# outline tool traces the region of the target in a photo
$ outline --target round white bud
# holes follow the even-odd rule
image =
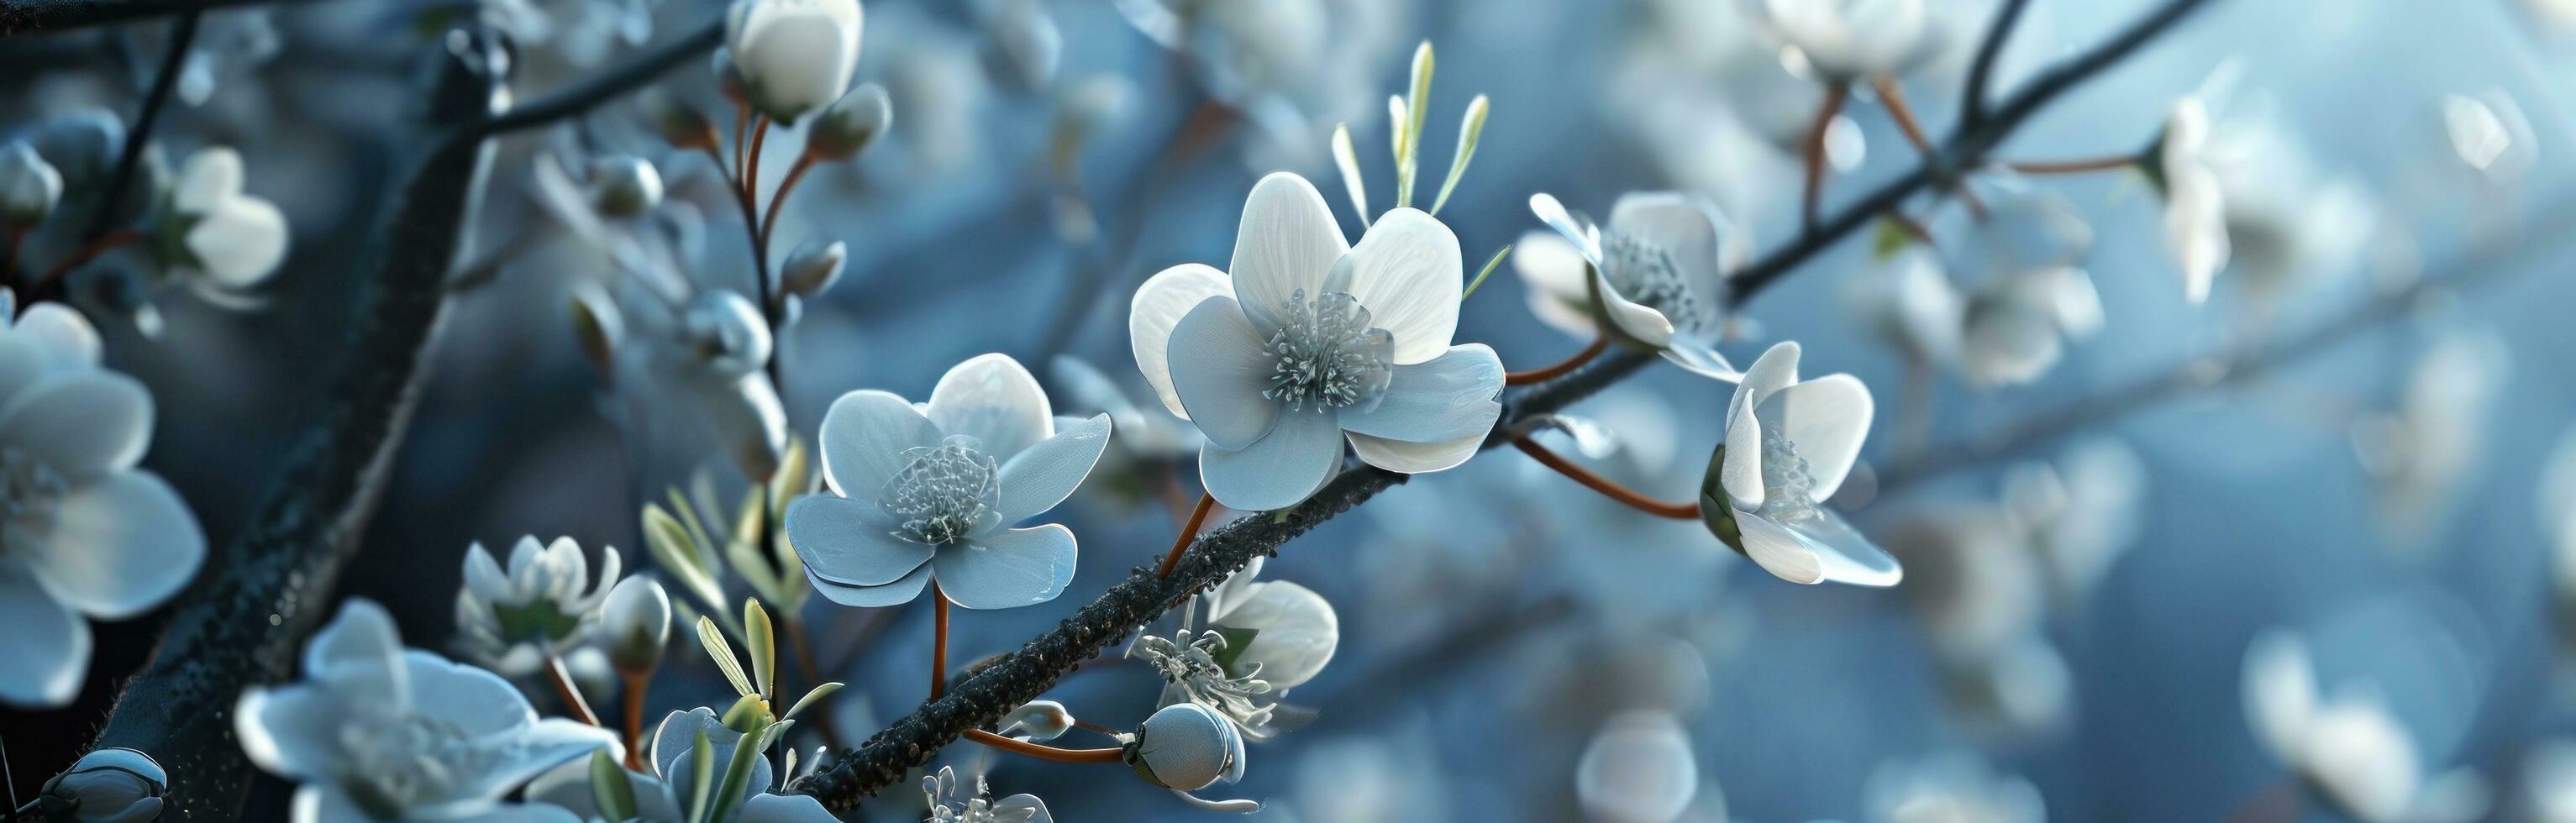
[[[836,101],[817,118],[808,143],[808,152],[820,158],[838,160],[855,156],[889,128],[893,114],[889,95],[881,85],[870,83],[854,89]]]
[[[760,370],[772,354],[772,339],[764,318],[752,300],[729,290],[711,290],[702,293],[689,305],[684,317],[685,333],[692,353],[703,363],[723,375],[741,375]]]
[[[751,105],[783,125],[839,99],[848,88],[859,55],[863,15],[858,0],[735,0],[727,16],[727,47]]]
[[[847,258],[847,248],[845,243],[836,240],[827,242],[818,238],[801,243],[788,257],[781,272],[781,280],[784,290],[791,295],[815,295],[828,288],[842,275]]]
[[[1231,721],[1204,706],[1188,701],[1164,707],[1148,718],[1123,751],[1123,758],[1139,776],[1158,786],[1184,792],[1196,791],[1221,781],[1232,782],[1243,775],[1244,743]]]
[[[22,139],[0,148],[0,227],[22,230],[38,225],[51,215],[62,194],[63,182],[61,174]]]
[[[651,161],[630,154],[598,158],[592,162],[589,172],[590,195],[595,208],[603,214],[614,217],[631,217],[645,213],[658,206],[663,196],[663,182]]]
[[[1004,715],[995,725],[1000,734],[1037,742],[1052,740],[1070,730],[1075,725],[1075,719],[1063,705],[1054,701],[1040,700],[1028,703]]]
[[[672,606],[666,590],[654,578],[638,575],[621,580],[611,591],[603,606],[601,629],[605,636],[610,660],[619,671],[630,674],[649,671],[659,664],[670,634]]]

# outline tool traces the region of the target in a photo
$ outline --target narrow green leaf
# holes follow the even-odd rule
[[[757,693],[743,673],[731,646],[710,619],[701,617],[697,627],[699,637],[703,646],[738,692],[743,695],[753,695]]]
[[[667,493],[682,522],[687,528],[693,550],[692,559],[712,575],[719,570],[719,559],[714,551],[715,542],[700,519],[695,507],[689,503],[677,488],[670,488]]]
[[[773,473],[770,485],[770,494],[772,522],[783,522],[785,507],[794,498],[809,493],[810,467],[808,452],[801,437],[791,434],[782,455],[779,468]]]
[[[1371,223],[1367,206],[1363,180],[1357,161],[1348,126],[1344,124],[1338,124],[1332,140],[1331,151],[1354,209],[1365,229]]]
[[[751,660],[754,682],[759,694],[766,698],[775,689],[776,637],[775,628],[767,611],[761,607],[758,598],[746,598],[743,607],[743,621],[746,628],[746,643]]]
[[[725,550],[728,563],[732,569],[763,598],[776,599],[785,581],[769,568],[769,560],[757,552],[752,544],[738,540],[727,543]]]
[[[658,504],[647,503],[642,512],[642,531],[649,550],[658,564],[675,577],[687,593],[696,598],[711,611],[720,610],[723,602],[721,587],[697,561],[687,528]]]
[[[589,776],[594,800],[605,818],[615,820],[628,820],[639,816],[638,805],[631,782],[622,768],[603,748],[595,751],[589,765]]]
[[[1428,93],[1434,69],[1433,49],[1429,41],[1425,40],[1417,47],[1412,66],[1411,86],[1407,97],[1408,109],[1404,121],[1406,125],[1404,155],[1400,161],[1398,189],[1398,207],[1410,206],[1417,176],[1420,144],[1428,112]]]
[[[1463,120],[1455,154],[1443,184],[1430,209],[1435,216],[1445,204],[1470,163],[1476,149],[1489,112],[1490,104],[1486,95],[1479,95],[1470,102]]]
[[[768,739],[764,726],[747,733],[738,741],[719,787],[709,822],[727,820],[739,805],[748,786],[753,765],[759,762]]]
[[[840,682],[827,682],[815,687],[794,703],[785,714],[781,716],[782,720],[794,717],[815,701],[825,698],[843,688],[844,684]]]
[[[710,802],[713,798],[712,783],[714,772],[712,745],[705,731],[702,727],[696,733],[692,746],[693,772],[691,776],[692,798],[688,820],[692,823],[704,823],[709,820]]]
[[[795,779],[798,762],[798,751],[792,747],[782,750],[783,759],[780,779],[782,784]]]
[[[1506,244],[1494,253],[1470,282],[1462,293],[1462,300],[1476,290],[1507,256],[1513,247],[1511,244]]]
[[[1405,127],[1409,107],[1402,95],[1392,95],[1389,99],[1389,126],[1391,138],[1391,156],[1393,161],[1399,168],[1404,161],[1406,136]]]

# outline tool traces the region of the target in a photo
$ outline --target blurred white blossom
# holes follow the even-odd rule
[[[1527,284],[1531,311],[1549,325],[1582,337],[1611,332],[1662,351],[1666,359],[1690,371],[1721,380],[1734,380],[1741,375],[1713,346],[1726,329],[1727,277],[1743,264],[1744,244],[1731,224],[1706,199],[1670,192],[1623,194],[1614,207],[1607,227],[1598,227],[1545,193],[1531,196],[1531,210],[1556,233],[1529,232],[1513,248],[1513,266]]]
[[[2417,742],[2395,716],[2374,683],[2360,682],[2339,685],[2331,695],[2322,694],[2307,642],[2295,633],[2275,629],[2255,637],[2246,654],[2243,676],[2244,707],[2256,740],[2326,801],[2364,823],[2458,823],[2479,818],[2490,804],[2484,780],[2466,768],[2435,774],[2428,772]]]

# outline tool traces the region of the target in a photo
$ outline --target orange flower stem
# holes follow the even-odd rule
[[[1824,98],[1806,137],[1805,154],[1805,189],[1802,214],[1802,230],[1812,232],[1817,224],[1826,163],[1825,152],[1826,134],[1835,117],[1839,114],[1849,96],[1849,87],[1841,82],[1827,85]]]
[[[1525,435],[1513,439],[1514,446],[1544,465],[1612,499],[1645,512],[1670,519],[1691,520],[1700,518],[1699,507],[1694,503],[1676,503],[1659,500],[1635,491],[1571,462],[1539,445]]]
[[[1892,77],[1880,77],[1873,82],[1882,103],[1910,143],[1928,159],[1937,152],[1911,111],[1900,86]],[[1974,195],[1963,186],[1956,189],[1969,210],[1981,221],[1984,217],[1984,207]]]
[[[1580,352],[1559,363],[1528,371],[1505,373],[1504,382],[1507,386],[1527,385],[1546,381],[1569,373],[1590,361],[1606,350],[1609,341],[1606,334],[1598,336]]]
[[[76,250],[55,265],[39,278],[28,285],[22,296],[22,304],[30,304],[48,295],[73,271],[108,251],[141,242],[146,237],[140,230],[128,228],[114,231],[101,236]]]
[[[1108,764],[1121,762],[1122,748],[1064,749],[1014,739],[979,729],[970,729],[963,733],[964,738],[999,750],[1055,762],[1073,764]]]
[[[1182,556],[1194,541],[1216,503],[1210,495],[1202,494],[1188,519],[1180,530],[1172,547],[1161,562],[1157,578],[1170,578]]]
[[[646,693],[649,686],[651,673],[648,669],[624,673],[624,740],[626,751],[624,766],[630,770],[641,771],[643,766],[642,726]]]
[[[768,247],[784,203],[795,186],[816,162],[816,157],[810,152],[800,155],[783,179],[777,191],[773,194],[760,225],[758,242],[764,249]]]
[[[931,595],[934,605],[934,644],[931,676],[930,699],[936,701],[944,696],[949,628],[949,604],[935,578],[931,583]]]
[[[2112,156],[2096,158],[2072,160],[2015,162],[2006,164],[2011,170],[2025,174],[2075,174],[2116,170],[2137,166],[2138,158],[2131,156]]]
[[[559,656],[549,652],[546,657],[548,676],[558,695],[578,720],[590,726],[601,727],[602,723],[572,682],[568,671]]]

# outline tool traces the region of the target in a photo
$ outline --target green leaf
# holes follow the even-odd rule
[[[1363,179],[1358,166],[1348,127],[1346,123],[1338,124],[1331,143],[1332,154],[1354,209],[1365,229],[1371,222],[1367,206]]]
[[[697,626],[698,635],[704,648],[740,694],[748,696],[758,694],[743,673],[730,645],[712,621],[705,617],[701,617]]]
[[[844,687],[842,682],[827,682],[815,687],[794,703],[781,718],[783,720],[795,717],[811,704],[832,694]]]
[[[1468,284],[1462,294],[1462,301],[1476,290],[1506,257],[1513,247],[1513,244],[1506,244],[1496,251]]]
[[[723,596],[720,585],[695,558],[696,552],[688,529],[658,504],[647,503],[642,512],[642,530],[648,549],[660,566],[675,577],[686,593],[695,598],[710,612],[722,613]]]
[[[631,782],[622,768],[603,748],[595,751],[589,765],[589,777],[594,800],[604,817],[613,820],[628,820],[639,816],[638,805]]]
[[[704,729],[700,728],[696,733],[692,746],[693,773],[691,777],[692,797],[688,820],[694,823],[703,823],[708,820],[709,805],[713,795],[712,789],[713,767],[711,743]]]
[[[759,762],[768,741],[765,726],[746,733],[737,744],[720,785],[709,821],[721,821],[729,818],[742,801],[742,796],[748,787],[753,764]]]
[[[1478,95],[1471,102],[1466,112],[1459,137],[1456,151],[1443,184],[1430,211],[1434,216],[1441,210],[1468,166],[1475,152],[1489,112],[1490,103],[1486,95]]]
[[[728,542],[725,548],[727,560],[732,569],[763,598],[776,599],[785,582],[780,576],[770,570],[767,559],[757,552],[752,544],[739,540]]]
[[[1402,156],[1400,160],[1397,205],[1402,207],[1410,205],[1415,185],[1420,142],[1427,116],[1429,88],[1434,71],[1433,49],[1429,41],[1425,39],[1418,47],[1413,59],[1410,91],[1407,97],[1408,110],[1404,118],[1405,127]]]
[[[1871,245],[1871,254],[1874,259],[1884,261],[1916,242],[1916,238],[1893,216],[1883,217],[1875,224]]]
[[[787,504],[796,497],[810,493],[811,466],[805,444],[801,437],[791,434],[781,457],[779,467],[773,474],[769,485],[772,522],[782,522]]]
[[[687,528],[687,533],[691,537],[692,559],[712,576],[720,570],[720,564],[714,548],[717,544],[706,529],[697,512],[677,488],[669,488],[667,492],[674,509]]]
[[[1235,670],[1237,662],[1254,638],[1261,632],[1257,629],[1216,626],[1208,630],[1224,638],[1226,645],[1218,654],[1214,655],[1214,661],[1230,675],[1240,676]]]
[[[743,621],[746,628],[746,643],[751,658],[753,679],[760,695],[767,697],[775,689],[776,637],[775,629],[769,615],[756,598],[746,598],[743,607]]]

